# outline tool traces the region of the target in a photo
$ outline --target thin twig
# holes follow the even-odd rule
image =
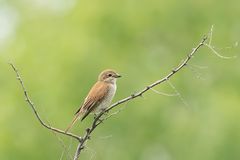
[[[210,45],[211,46],[213,34],[213,31],[214,25],[212,25],[209,33],[208,32],[209,36],[209,40],[208,45]]]
[[[178,93],[169,94],[169,93],[160,92],[152,88],[150,89],[157,94],[165,96],[173,97],[174,96],[178,96]]]
[[[189,104],[185,101],[183,97],[177,89],[170,81],[169,79],[167,82],[169,85],[175,92],[178,96],[179,98],[186,107],[189,107]]]
[[[224,56],[218,53],[214,47],[208,44],[205,44],[212,52],[213,53],[220,58],[225,59],[230,59],[237,58],[237,56]]]
[[[22,90],[23,90],[26,102],[27,102],[33,111],[36,117],[42,126],[43,126],[48,129],[53,131],[64,135],[69,136],[76,139],[76,140],[81,141],[81,137],[76,135],[72,133],[64,133],[66,132],[57,128],[55,128],[47,124],[43,121],[38,113],[34,104],[31,100],[26,89],[22,79],[16,67],[11,63],[9,63],[12,68],[16,74],[17,78],[17,79],[20,83]]]
[[[208,35],[209,35],[209,42],[204,44],[206,46],[211,50],[213,54],[214,54],[220,58],[224,59],[228,59],[237,58],[237,56],[224,56],[217,52],[217,51],[213,45],[212,46],[212,42],[213,30],[214,26],[212,25],[211,29]]]

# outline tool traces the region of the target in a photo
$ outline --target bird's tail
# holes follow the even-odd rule
[[[66,134],[72,127],[78,119],[79,119],[80,115],[81,112],[78,112],[75,116],[72,121],[69,125],[65,131]]]

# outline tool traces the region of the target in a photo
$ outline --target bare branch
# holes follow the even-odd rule
[[[209,38],[208,46],[209,44],[211,46],[213,34],[213,31],[214,25],[212,25],[209,33],[208,32]]]
[[[169,85],[175,92],[178,96],[180,100],[181,100],[184,105],[188,107],[189,105],[184,99],[183,97],[177,89],[170,81],[169,79],[167,82]]]
[[[205,43],[204,45],[208,47],[212,52],[213,53],[220,58],[225,59],[230,59],[238,57],[236,56],[224,56],[217,52],[217,51],[213,45],[212,44],[213,29],[214,27],[213,24],[209,33],[209,43]],[[237,43],[236,44],[237,46]]]
[[[224,56],[218,53],[214,47],[214,46],[207,44],[204,45],[207,46],[212,52],[213,53],[220,58],[224,59],[228,59],[237,58],[237,56]]]
[[[169,79],[178,72],[185,66],[186,66],[189,61],[198,50],[201,46],[203,46],[208,38],[209,37],[205,36],[204,37],[198,45],[194,48],[193,49],[191,53],[187,55],[186,59],[178,66],[174,69],[167,75],[163,78],[149,85],[137,93],[134,94],[119,101],[113,104],[108,108],[107,108],[105,112],[107,112],[114,108],[120,104],[124,103],[132,99],[134,99],[138,97],[141,97],[145,92],[154,87],[168,80]]]
[[[64,135],[69,136],[76,139],[76,140],[81,141],[81,137],[78,136],[72,133],[64,133],[66,132],[57,128],[55,128],[47,124],[43,121],[38,113],[34,104],[29,97],[28,93],[26,89],[22,79],[16,67],[11,63],[9,63],[12,68],[16,74],[17,78],[17,79],[19,82],[23,91],[25,98],[26,101],[29,105],[33,111],[36,117],[42,126],[43,126],[48,129],[53,131]]]
[[[125,103],[138,97],[142,97],[143,94],[149,90],[162,83],[169,80],[170,78],[178,72],[185,66],[187,65],[189,61],[198,50],[199,48],[203,46],[208,38],[207,36],[204,36],[200,43],[194,48],[193,48],[192,52],[190,52],[182,63],[181,63],[167,75],[163,78],[147,86],[143,89],[142,90],[123,99],[113,104],[105,110],[100,113],[100,114],[96,116],[90,128],[87,128],[85,134],[82,139],[82,140],[78,146],[76,151],[74,160],[78,160],[79,156],[81,152],[84,148],[84,146],[87,140],[91,138],[90,137],[91,133],[95,130],[98,125],[102,123],[102,122],[107,119],[101,119],[105,113],[107,113],[114,108],[121,104]],[[107,120],[109,118],[108,116]],[[180,93],[175,93],[178,94]]]
[[[55,128],[45,123],[40,117],[34,105],[29,97],[28,92],[27,92],[22,79],[20,75],[15,66],[11,63],[10,64],[12,68],[15,72],[18,80],[19,80],[22,89],[27,102],[32,109],[36,117],[41,124],[41,125],[50,130],[56,132],[54,133],[59,133],[73,138],[77,140],[79,143],[75,152],[74,159],[74,160],[78,160],[82,150],[83,150],[86,144],[87,140],[89,140],[92,132],[96,129],[98,125],[100,125],[103,121],[107,119],[113,115],[115,115],[115,113],[111,114],[108,116],[104,118],[103,116],[110,111],[119,105],[130,101],[136,98],[141,97],[146,92],[150,90],[150,89],[156,92],[156,90],[153,90],[154,87],[163,83],[164,82],[168,81],[172,76],[179,72],[182,68],[188,64],[189,60],[191,60],[193,56],[199,49],[199,48],[203,46],[208,38],[207,36],[204,36],[200,43],[194,48],[193,49],[181,63],[176,67],[171,72],[161,79],[156,81],[153,83],[147,86],[138,92],[118,101],[103,111],[98,114],[94,119],[90,127],[86,129],[85,135],[81,137],[76,135],[72,133],[66,132],[57,128]],[[176,94],[180,94],[177,91]]]
[[[176,93],[170,94],[168,93],[160,92],[152,88],[150,89],[157,94],[165,96],[170,96],[168,97],[177,96],[180,94]]]

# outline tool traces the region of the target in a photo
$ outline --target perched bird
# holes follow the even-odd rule
[[[117,88],[116,84],[117,78],[121,77],[120,75],[113,70],[109,69],[102,71],[98,77],[98,81],[92,87],[80,108],[79,108],[75,114],[75,116],[72,121],[68,127],[65,132],[68,132],[69,128],[70,130],[71,128],[78,119],[81,118],[81,121],[85,119],[91,112],[99,113],[102,109],[103,110],[109,106],[115,94]]]

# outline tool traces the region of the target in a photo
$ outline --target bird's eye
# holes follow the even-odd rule
[[[108,74],[109,77],[113,76],[111,75],[113,74]]]

